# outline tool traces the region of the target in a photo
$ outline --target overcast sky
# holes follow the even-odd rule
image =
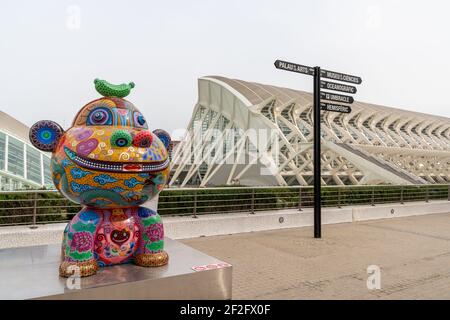
[[[172,132],[187,125],[197,98],[197,78],[207,75],[216,75],[312,91],[312,78],[274,69],[273,60],[280,59],[362,76],[363,81],[356,96],[357,100],[450,117],[450,83],[447,76],[450,72],[450,1],[402,1],[328,0],[300,1],[266,0],[112,1],[76,1],[46,0],[34,1],[2,0],[0,6],[0,109],[29,125],[41,119],[53,119],[67,129],[80,107],[99,96],[93,87],[93,79],[97,77],[115,83],[134,81],[137,85],[128,98],[142,111],[152,129],[162,128]]]

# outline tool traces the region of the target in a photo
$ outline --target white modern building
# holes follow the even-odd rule
[[[0,190],[5,191],[26,189],[47,188],[53,188],[50,171],[50,154],[45,153],[33,147],[29,141],[28,135],[29,127],[0,110]]]
[[[312,95],[307,92],[215,76],[209,76],[198,79],[198,99],[188,126],[188,134],[174,151],[170,185],[176,186],[197,185],[203,186],[216,185],[311,185],[313,178],[312,145],[313,134],[312,123]],[[322,181],[323,185],[407,184],[448,183],[450,179],[450,119],[426,114],[355,101],[351,106],[352,113],[322,112]],[[262,144],[260,132],[276,133],[274,139],[266,139],[268,143]]]

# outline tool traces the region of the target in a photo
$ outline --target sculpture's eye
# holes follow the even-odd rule
[[[133,140],[133,138],[129,132],[124,130],[117,130],[112,134],[111,139],[111,145],[115,147],[119,147],[121,148],[130,146]]]
[[[146,120],[140,112],[134,112],[134,123],[135,127],[142,128],[147,128]]]
[[[89,113],[87,120],[87,125],[111,125],[112,123],[112,115],[109,109],[105,108],[96,108]]]

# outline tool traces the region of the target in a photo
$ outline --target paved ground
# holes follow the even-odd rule
[[[323,240],[312,239],[312,228],[308,227],[220,236],[198,238],[181,241],[206,253],[233,264],[233,299],[450,299],[450,214],[437,214],[348,224],[328,225],[323,227]],[[369,290],[366,283],[369,276],[366,269],[371,265],[378,265],[381,271],[381,290]]]

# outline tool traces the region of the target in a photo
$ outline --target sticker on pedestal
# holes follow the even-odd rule
[[[205,265],[194,266],[193,265],[192,270],[197,271],[204,271],[208,270],[219,269],[227,267],[231,267],[231,264],[224,262],[220,262],[222,263],[217,263]]]

